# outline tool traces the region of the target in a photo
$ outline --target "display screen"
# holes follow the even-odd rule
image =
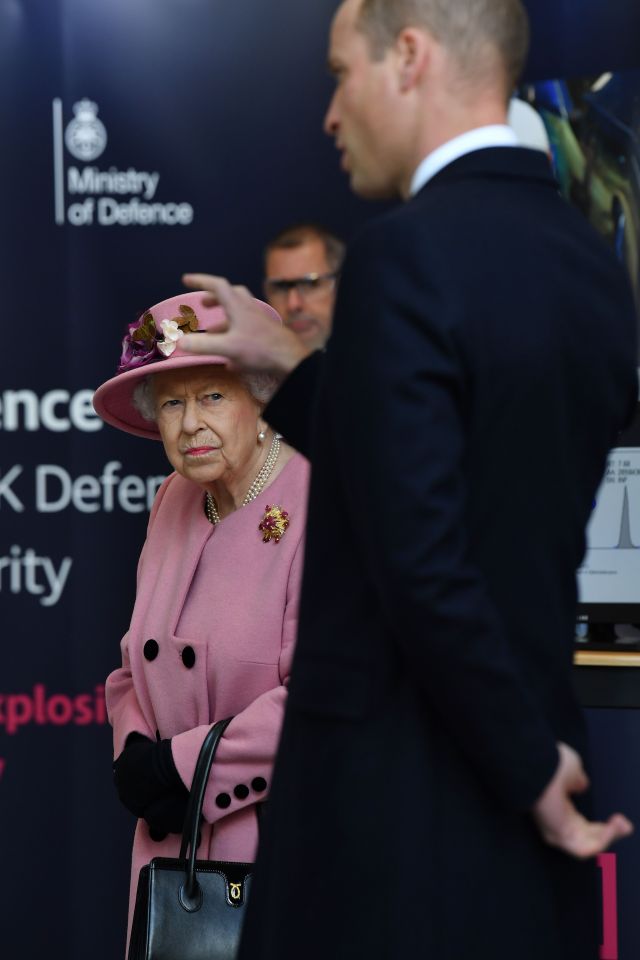
[[[640,69],[576,79],[555,79],[521,87],[520,97],[538,112],[546,130],[549,151],[562,195],[579,209],[603,237],[627,271],[637,308],[638,326],[638,342],[640,348]]]
[[[579,209],[601,235],[626,270],[636,304],[639,353],[637,357],[640,366],[640,70],[636,61],[635,68],[570,79],[552,79],[522,86],[518,95],[540,114],[548,141],[546,145],[562,195]],[[640,417],[637,412],[633,426],[624,432],[609,458],[603,481],[596,495],[587,532],[587,550],[578,575],[578,620],[603,624],[640,624]]]
[[[603,480],[595,498],[593,512],[587,528],[587,549],[583,563],[578,572],[578,584],[581,619],[596,621],[623,622],[637,622],[640,618],[640,441],[640,417],[637,416],[634,425],[621,439],[622,443],[610,452]]]

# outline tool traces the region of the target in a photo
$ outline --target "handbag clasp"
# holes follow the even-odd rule
[[[232,882],[228,881],[228,898],[230,903],[234,906],[240,906],[243,901],[243,882]]]

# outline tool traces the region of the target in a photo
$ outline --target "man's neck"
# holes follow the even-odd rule
[[[413,175],[405,200],[418,192],[443,169],[467,154],[490,148],[513,148],[519,146],[519,141],[514,131],[507,125],[491,125],[472,130],[458,136],[439,147],[421,161]]]
[[[421,135],[416,138],[416,143],[402,181],[400,192],[403,198],[407,199],[411,194],[411,185],[418,166],[430,155],[443,146],[468,133],[486,127],[507,125],[507,107],[500,102],[491,103],[461,110],[450,109],[450,105],[443,105],[440,109],[433,111],[435,119],[431,119],[422,125]]]

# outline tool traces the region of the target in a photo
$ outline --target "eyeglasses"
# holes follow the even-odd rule
[[[332,289],[338,275],[338,271],[323,274],[311,273],[294,279],[267,279],[264,284],[266,293],[276,300],[286,299],[294,288],[301,298],[310,299]]]

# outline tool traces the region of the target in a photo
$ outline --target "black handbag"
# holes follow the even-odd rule
[[[197,762],[187,808],[179,858],[155,858],[140,871],[132,926],[128,960],[232,960],[236,957],[249,889],[253,864],[218,861],[197,861],[196,854],[203,803],[209,774],[218,744],[231,718],[213,724],[202,746]]]

